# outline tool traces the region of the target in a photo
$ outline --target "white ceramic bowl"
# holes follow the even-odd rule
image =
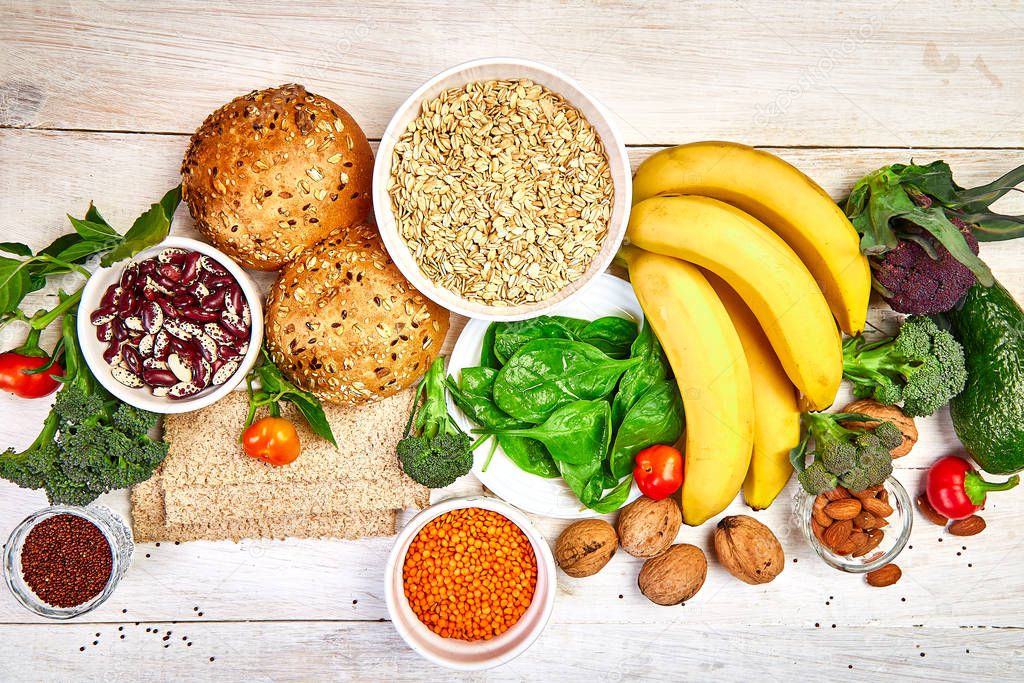
[[[385,131],[378,149],[373,177],[373,206],[380,234],[391,257],[406,278],[428,297],[445,308],[469,317],[490,320],[519,320],[539,315],[578,293],[609,266],[624,236],[632,197],[631,169],[625,147],[606,109],[569,77],[547,66],[528,60],[501,58],[490,58],[468,62],[451,68],[431,78],[412,94],[397,110]],[[469,300],[432,282],[422,274],[412,254],[398,232],[387,188],[394,145],[407,126],[418,114],[423,101],[436,96],[445,90],[475,81],[527,78],[557,93],[582,113],[598,134],[608,157],[614,188],[614,200],[607,234],[600,250],[581,277],[554,295],[540,302],[513,306],[493,306]]]
[[[524,514],[512,506],[491,496],[475,496],[445,500],[422,511],[411,520],[398,536],[388,559],[385,571],[385,600],[391,620],[400,635],[411,648],[429,661],[455,670],[470,671],[491,668],[507,662],[524,652],[538,637],[550,619],[557,587],[554,559],[547,543]],[[532,603],[517,623],[494,639],[471,642],[441,637],[428,629],[416,616],[405,597],[402,576],[405,557],[413,540],[426,524],[447,511],[475,507],[498,512],[516,524],[529,539],[537,560],[537,582]]]
[[[247,272],[221,251],[201,241],[182,237],[170,236],[159,244],[140,252],[130,261],[122,261],[109,267],[97,270],[88,280],[84,288],[78,311],[77,328],[80,346],[89,368],[101,384],[118,399],[135,407],[157,413],[167,414],[191,412],[213,404],[233,390],[244,378],[254,365],[259,356],[263,338],[263,316],[262,299],[259,289]],[[209,388],[191,398],[179,400],[154,396],[148,387],[130,388],[113,379],[110,365],[102,358],[107,345],[96,338],[95,328],[90,319],[90,314],[99,307],[99,303],[108,287],[119,279],[124,268],[130,263],[144,260],[170,247],[196,251],[212,258],[229,272],[239,284],[251,311],[251,335],[248,350],[243,357],[235,374],[223,384]]]

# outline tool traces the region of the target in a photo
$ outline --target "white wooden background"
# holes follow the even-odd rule
[[[64,213],[82,214],[91,198],[109,219],[123,226],[174,183],[188,136],[210,111],[247,90],[296,80],[346,106],[372,138],[379,137],[393,110],[420,82],[445,67],[473,58],[503,54],[540,60],[572,74],[609,107],[627,139],[634,165],[660,146],[708,138],[731,139],[769,148],[808,172],[838,199],[864,173],[892,161],[947,159],[963,184],[985,182],[1024,161],[1023,61],[1024,7],[1020,1],[913,3],[849,0],[843,3],[703,2],[458,2],[161,2],[131,3],[70,1],[47,3],[5,2],[0,10],[0,236],[40,245],[68,229]],[[683,607],[654,607],[634,587],[640,562],[619,553],[601,574],[583,581],[561,576],[553,623],[522,657],[485,675],[457,676],[419,660],[386,622],[381,573],[391,540],[144,544],[117,592],[103,608],[69,625],[35,620],[0,589],[0,681],[57,680],[563,680],[568,681],[793,679],[1020,680],[1024,672],[1024,492],[993,496],[986,533],[967,539],[953,538],[918,518],[897,586],[880,590],[829,568],[814,556],[791,520],[792,486],[761,518],[781,537],[788,557],[785,572],[769,586],[750,587],[731,578],[713,559],[703,591]],[[914,492],[928,463],[958,448],[946,413],[921,422],[921,440],[913,453],[898,462],[898,477]],[[0,444],[22,447],[32,440],[46,407],[0,397]],[[984,246],[982,254],[1019,301],[1024,298],[1024,242]],[[0,537],[45,502],[43,495],[0,483]],[[678,536],[710,552],[711,523]],[[565,523],[537,520],[552,542]],[[176,233],[192,231],[185,210],[179,212]],[[105,501],[126,512],[126,497],[117,493]],[[1024,201],[1013,199],[1003,205],[1022,213]],[[14,344],[11,329],[0,338],[3,349]]]

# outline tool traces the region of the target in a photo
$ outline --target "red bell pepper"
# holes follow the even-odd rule
[[[963,519],[969,517],[984,507],[987,492],[1008,490],[1018,485],[1020,476],[1014,475],[1004,483],[994,483],[984,480],[968,461],[958,456],[946,456],[935,462],[927,473],[926,482],[926,492],[929,502],[936,511],[952,520]]]
[[[32,328],[24,345],[20,347],[0,354],[0,390],[7,391],[21,398],[41,398],[53,393],[60,385],[58,378],[63,376],[64,371],[61,365],[52,357],[40,348],[38,342],[41,330]]]

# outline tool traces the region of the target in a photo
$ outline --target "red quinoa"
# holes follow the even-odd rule
[[[70,514],[60,514],[46,519],[33,527],[25,539],[21,554],[22,571],[25,582],[42,601],[56,607],[74,607],[89,601],[103,590],[112,573],[112,553],[108,542],[98,527],[84,518]]]

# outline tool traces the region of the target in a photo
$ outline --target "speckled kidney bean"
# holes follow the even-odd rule
[[[108,287],[90,318],[96,328],[97,339],[107,344],[103,359],[112,365],[112,377],[129,387],[147,387],[157,395],[180,399],[192,397],[209,387],[227,382],[235,374],[251,336],[251,315],[241,287],[232,275],[212,258],[198,252],[167,247],[154,257],[126,266],[116,282]]]

